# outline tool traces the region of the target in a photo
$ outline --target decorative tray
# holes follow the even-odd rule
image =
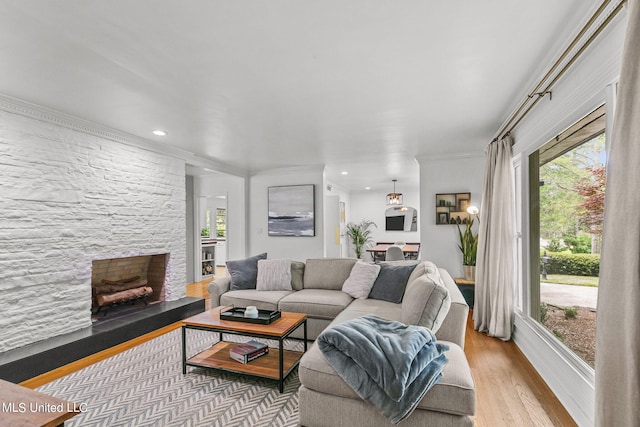
[[[281,311],[258,310],[258,317],[256,318],[244,317],[245,307],[233,307],[231,308],[220,312],[220,319],[223,320],[235,321],[259,324],[270,324],[281,317]]]

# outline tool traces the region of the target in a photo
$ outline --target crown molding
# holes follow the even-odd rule
[[[0,110],[25,117],[101,138],[122,144],[139,148],[152,152],[165,155],[182,160],[191,165],[209,168],[221,172],[243,177],[248,177],[247,172],[230,166],[219,161],[199,156],[191,152],[162,143],[149,140],[71,115],[49,108],[18,99],[4,94],[0,94]]]

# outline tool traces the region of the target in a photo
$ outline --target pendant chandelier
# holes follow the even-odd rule
[[[392,205],[399,206],[403,204],[403,197],[402,193],[397,193],[395,189],[395,184],[397,180],[398,179],[394,179],[392,180],[393,184],[393,192],[386,195],[386,204],[388,205]]]

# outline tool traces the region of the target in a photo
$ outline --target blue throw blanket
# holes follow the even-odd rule
[[[442,378],[442,370],[447,361],[444,353],[449,349],[447,345],[436,342],[435,337],[428,329],[387,320],[373,315],[367,315],[337,325],[327,329],[317,338],[318,345],[325,358],[338,374],[361,398],[370,402],[394,424],[410,415],[427,391]]]

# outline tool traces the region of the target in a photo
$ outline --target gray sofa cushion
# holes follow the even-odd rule
[[[401,303],[409,277],[417,265],[400,265],[380,264],[381,269],[369,295],[369,299],[375,299],[382,300],[394,303]]]
[[[344,283],[349,276],[354,265],[357,261],[356,259],[342,258],[325,258],[321,259],[307,259],[304,272],[304,289],[324,289],[341,290]]]
[[[259,259],[267,259],[267,253],[263,253],[246,259],[238,260],[231,260],[226,262],[227,270],[231,279],[230,290],[255,289],[257,280],[258,268],[257,264]]]
[[[303,290],[291,293],[280,300],[278,306],[280,310],[301,313],[305,313],[312,318],[327,319],[332,320],[350,304],[354,300],[349,295],[340,291],[323,289],[303,289]]]
[[[401,321],[402,319],[402,305],[380,300],[368,299],[356,299],[341,313],[335,318],[334,322],[337,323],[357,317],[369,314],[373,314],[385,319]]]
[[[373,314],[385,319],[401,321],[402,317],[401,304],[396,304],[380,300],[366,299],[354,299],[351,303],[330,322],[327,327],[331,327],[336,324],[359,317],[370,314]]]
[[[293,290],[299,290],[303,289],[305,264],[299,261],[291,261],[291,283]]]
[[[278,303],[281,299],[294,292],[295,291],[261,291],[250,289],[246,290],[230,291],[223,294],[220,298],[220,304],[227,306],[246,307],[250,305],[255,305],[258,309],[269,310],[278,310]]]
[[[436,334],[436,337],[440,340],[454,342],[464,349],[465,337],[469,308],[462,294],[455,283],[453,279],[446,269],[438,268],[439,274],[443,281],[445,286],[448,290],[451,301],[451,305],[449,311]]]
[[[435,334],[438,330],[449,311],[451,300],[447,288],[433,281],[429,276],[425,274],[408,284],[402,302],[402,322],[407,324],[424,326],[429,329]]]
[[[448,361],[442,372],[443,376],[442,380],[427,393],[418,404],[417,409],[423,409],[459,415],[473,415],[475,411],[475,395],[473,379],[464,353],[460,347],[453,343],[443,342],[451,348],[445,353]],[[327,362],[315,343],[302,357],[299,367],[299,377],[303,386],[309,389],[328,394],[352,399],[361,400],[351,387],[344,382]]]
[[[417,260],[401,260],[397,261],[384,261],[378,262],[379,265],[406,266],[411,265],[415,266],[415,267],[408,279],[408,283],[425,273],[425,267],[424,262]]]

